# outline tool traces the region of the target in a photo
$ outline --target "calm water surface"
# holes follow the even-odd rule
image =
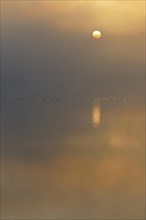
[[[8,100],[9,104],[4,103],[5,112],[3,114],[2,145],[2,217],[5,219],[11,219],[32,218],[36,219],[51,218],[66,219],[77,218],[96,219],[109,218],[113,219],[144,218],[144,148],[145,144],[144,125],[144,101],[137,99],[130,99],[126,100],[87,98],[82,97],[62,98],[42,98],[35,96],[22,99],[12,97]]]

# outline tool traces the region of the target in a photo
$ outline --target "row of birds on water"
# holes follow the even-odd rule
[[[57,96],[57,97],[44,98],[40,98],[40,100],[43,102],[47,102],[47,101],[51,102],[54,101],[58,101],[73,100],[75,101],[80,100],[97,100],[101,101],[99,100],[112,101],[116,100],[119,101],[124,101],[128,100],[128,97],[95,97],[97,96],[93,97],[95,96],[91,97],[78,97],[74,96],[72,97],[68,97],[60,96],[62,97]],[[25,101],[25,98],[23,97],[17,97],[16,100],[19,101]]]

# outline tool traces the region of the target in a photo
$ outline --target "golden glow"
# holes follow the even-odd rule
[[[101,37],[101,32],[97,30],[92,33],[92,37],[95,39],[100,39]]]
[[[100,104],[98,100],[94,100],[93,102],[92,117],[92,123],[95,128],[97,128],[100,124]]]
[[[128,34],[137,34],[145,29],[145,1],[133,1],[135,2],[127,1],[110,1],[95,1],[91,2],[87,1],[79,1],[81,2],[73,1],[37,1],[32,1],[28,2],[24,1],[18,2],[19,1],[7,2],[3,2],[3,16],[7,17],[2,21],[13,22],[13,21],[30,22],[34,21],[37,23],[46,24],[55,28],[72,32],[82,32],[91,33],[92,30],[97,27],[100,28],[108,33],[113,34],[127,35]],[[25,15],[25,20],[23,19]]]

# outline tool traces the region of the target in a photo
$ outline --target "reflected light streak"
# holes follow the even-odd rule
[[[96,128],[100,125],[101,117],[100,104],[99,100],[95,99],[93,100],[92,115],[92,123],[95,128]]]

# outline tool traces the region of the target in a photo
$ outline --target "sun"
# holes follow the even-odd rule
[[[101,32],[97,30],[95,30],[94,32],[93,30],[92,37],[95,39],[100,39],[101,37]]]

